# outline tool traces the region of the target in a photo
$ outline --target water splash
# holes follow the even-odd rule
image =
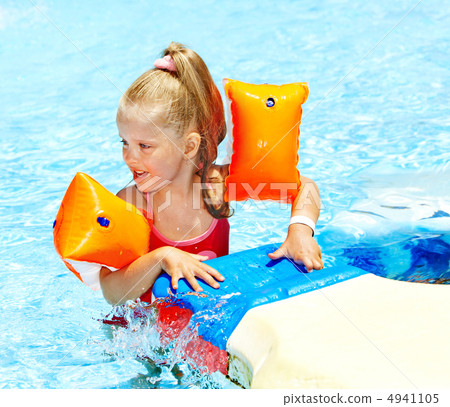
[[[199,324],[214,325],[219,321],[224,323],[229,298],[217,298],[194,293],[189,293],[158,300],[151,304],[139,301],[129,301],[125,305],[114,308],[102,321],[109,328],[109,338],[101,342],[105,355],[113,359],[127,359],[132,358],[139,361],[148,371],[134,382],[137,387],[158,387],[164,381],[163,387],[167,387],[167,382],[172,382],[174,387],[191,388],[219,388],[230,387],[231,383],[226,378],[228,357],[225,350],[221,350],[201,337],[198,332]],[[204,308],[194,315],[189,308],[189,301],[201,298]]]

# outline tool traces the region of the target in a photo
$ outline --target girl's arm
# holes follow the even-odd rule
[[[107,302],[115,306],[123,303],[131,299],[136,299],[145,293],[154,283],[162,271],[161,263],[162,255],[161,251],[157,249],[142,256],[130,264],[118,270],[113,272],[104,266],[100,272],[100,283],[103,295]]]
[[[283,257],[291,258],[294,262],[304,264],[308,272],[314,269],[318,270],[323,268],[323,263],[321,257],[321,250],[317,243],[313,237],[313,231],[309,226],[302,224],[293,224],[289,226],[288,235],[285,241],[278,250],[268,255],[273,260]],[[292,206],[291,216],[305,216],[312,220],[315,224],[319,216],[321,203],[320,200],[320,194],[317,186],[312,180],[302,176],[301,179],[301,186],[298,194]]]
[[[223,281],[223,276],[216,270],[202,262],[209,257],[185,252],[175,247],[165,246],[154,250],[140,257],[130,264],[114,272],[105,267],[100,270],[100,283],[104,297],[111,304],[118,305],[141,296],[151,288],[160,274],[164,271],[171,276],[173,289],[177,289],[179,278],[185,278],[195,291],[203,291],[195,278],[200,278],[214,288],[220,287],[216,280]],[[129,187],[120,191],[116,195],[140,208],[144,207],[142,197],[136,194],[137,190],[133,190],[134,187]]]
[[[142,256],[130,264],[116,271],[112,272],[108,268],[103,267],[100,272],[100,283],[104,297],[110,304],[118,305],[141,296],[151,288],[158,277],[164,271],[172,277],[172,288],[178,289],[178,279],[185,278],[194,290],[198,292],[203,291],[195,278],[200,278],[214,288],[220,288],[216,280],[223,281],[223,276],[213,268],[201,262],[209,258],[205,256],[188,253],[174,247],[165,246],[154,250]]]
[[[269,258],[274,259],[285,257],[292,259],[296,263],[304,264],[308,272],[314,269],[322,269],[323,265],[320,248],[313,237],[313,231],[309,226],[302,224],[293,224],[289,226],[287,238],[280,248],[274,252],[269,254]],[[316,223],[320,213],[321,202],[319,190],[316,184],[311,179],[301,176],[301,186],[297,196],[292,206],[291,216],[306,216]],[[208,174],[213,186],[217,184],[216,191],[216,196],[222,196],[225,189],[225,180],[229,173],[229,164],[220,166],[213,165]]]

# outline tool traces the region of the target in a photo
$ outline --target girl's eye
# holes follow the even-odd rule
[[[128,145],[127,141],[123,139],[121,139],[120,142],[121,143],[125,146],[126,145]]]
[[[138,145],[143,149],[147,149],[151,147],[150,145],[140,143],[142,144]]]

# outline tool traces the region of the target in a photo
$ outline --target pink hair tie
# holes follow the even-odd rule
[[[159,69],[166,70],[173,72],[177,71],[175,64],[172,57],[169,55],[167,55],[162,58],[157,59],[154,63],[154,66]]]

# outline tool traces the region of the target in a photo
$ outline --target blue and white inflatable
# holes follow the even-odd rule
[[[449,286],[403,282],[379,277],[344,263],[307,274],[288,259],[273,262],[266,256],[279,246],[268,245],[211,260],[206,262],[223,274],[226,278],[218,291],[201,282],[204,292],[200,295],[194,293],[186,282],[180,280],[177,292],[172,289],[168,275],[162,275],[154,285],[153,293],[156,298],[177,294],[186,307],[191,310],[198,323],[198,332],[203,338],[221,349],[226,349],[229,355],[228,375],[245,387],[260,388],[389,388],[449,387],[450,383],[450,312],[450,291]]]

